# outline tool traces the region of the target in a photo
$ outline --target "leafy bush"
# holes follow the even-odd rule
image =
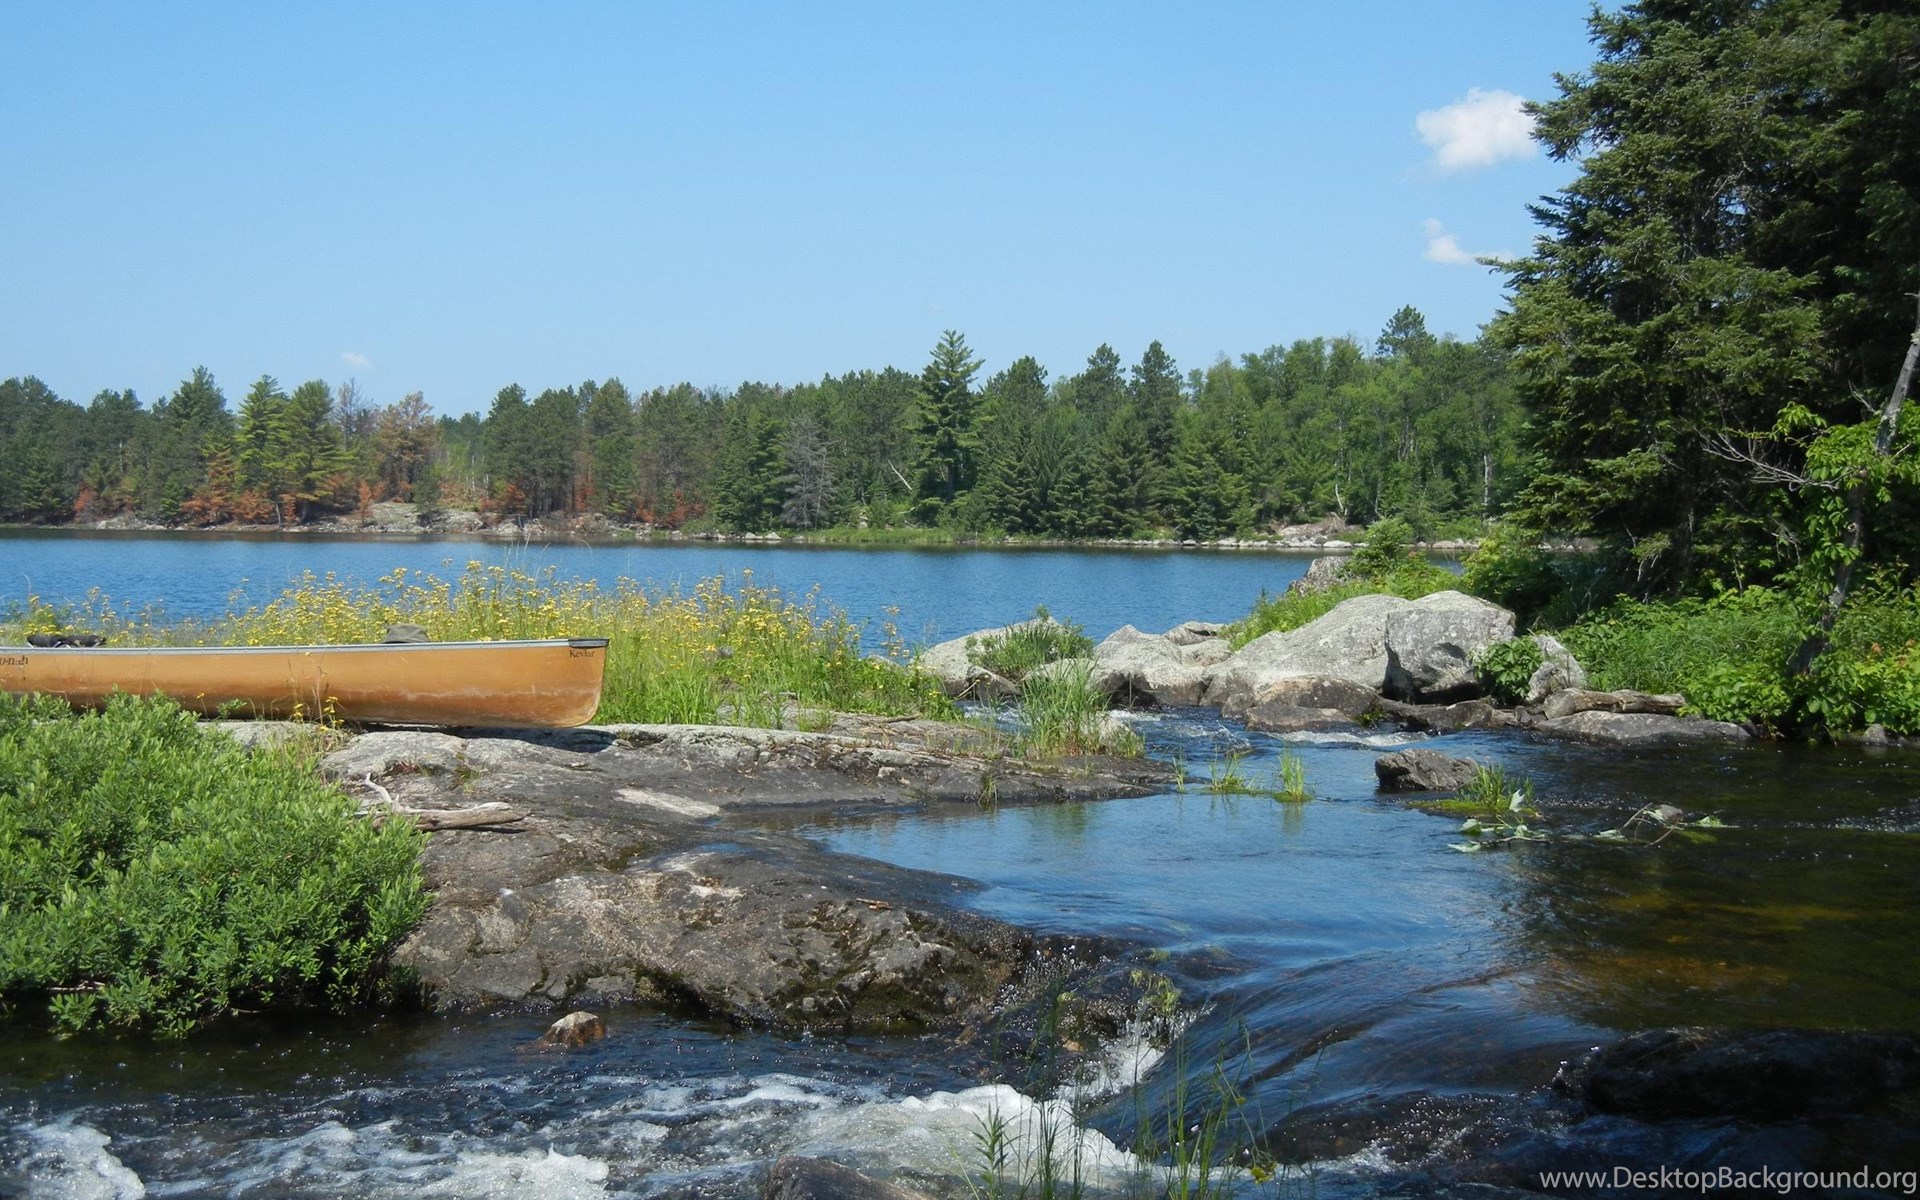
[[[1525,701],[1532,677],[1544,661],[1544,652],[1532,637],[1522,637],[1494,643],[1481,652],[1474,662],[1476,674],[1484,691],[1502,704],[1515,705]]]
[[[422,836],[404,821],[377,827],[356,816],[356,804],[293,756],[246,752],[164,699],[115,698],[102,712],[74,715],[57,701],[0,697],[0,876],[0,1001],[9,1007],[44,1004],[60,1027],[73,1031],[94,1024],[146,1028],[174,1037],[221,1013],[297,1005],[349,1006],[375,994],[385,953],[425,912],[419,862]]]
[[[1596,687],[1684,693],[1692,711],[1711,718],[1753,723],[1786,733],[1844,732],[1878,722],[1894,733],[1920,733],[1920,593],[1881,587],[1859,590],[1850,598],[1834,630],[1829,648],[1803,677],[1788,676],[1786,666],[1810,627],[1808,614],[1785,592],[1755,587],[1713,598],[1662,603],[1622,602],[1571,627],[1561,636],[1586,665]]]
[[[1019,681],[1041,665],[1063,659],[1090,655],[1095,645],[1077,622],[1055,620],[1044,606],[1038,606],[1032,619],[1004,634],[996,634],[968,642],[968,656],[970,661],[1008,679]]]

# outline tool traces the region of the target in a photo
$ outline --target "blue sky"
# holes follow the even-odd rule
[[[633,387],[805,381],[864,367],[918,370],[943,329],[959,329],[992,371],[1027,353],[1064,376],[1106,341],[1129,363],[1157,337],[1185,370],[1304,336],[1375,333],[1400,304],[1419,306],[1434,330],[1471,338],[1502,302],[1499,281],[1469,256],[1524,252],[1535,230],[1524,206],[1572,178],[1520,138],[1511,98],[1552,96],[1552,76],[1589,65],[1585,1],[1272,3],[1252,4],[646,4],[9,5],[0,10],[0,141],[9,170],[0,192],[0,377],[32,374],[82,404],[103,387],[133,387],[149,405],[204,363],[235,404],[254,378],[355,380],[376,404],[420,390],[438,413],[483,411],[505,383],[538,389],[617,375]]]

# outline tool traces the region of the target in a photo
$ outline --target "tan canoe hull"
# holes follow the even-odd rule
[[[599,704],[606,655],[604,638],[567,640],[314,646],[154,648],[0,648],[0,690],[58,695],[76,706],[96,707],[115,692],[168,695],[186,708],[203,714],[263,718],[334,719],[357,722],[499,727],[573,726],[589,721]]]

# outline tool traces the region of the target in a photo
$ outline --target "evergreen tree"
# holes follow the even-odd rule
[[[617,377],[597,386],[589,382],[580,389],[586,399],[583,419],[588,461],[587,504],[597,511],[616,518],[629,517],[636,511],[636,423],[633,399]]]
[[[1920,286],[1920,139],[1920,11],[1909,5],[1838,4],[1827,0],[1646,0],[1589,18],[1600,58],[1586,75],[1562,78],[1560,96],[1537,106],[1537,135],[1555,159],[1580,162],[1579,177],[1533,211],[1545,229],[1531,256],[1508,267],[1514,303],[1497,328],[1514,352],[1540,469],[1521,497],[1522,514],[1537,526],[1600,537],[1646,591],[1683,589],[1710,575],[1730,582],[1787,566],[1776,554],[1789,497],[1768,481],[1801,473],[1803,440],[1765,435],[1799,412],[1815,423],[1855,419],[1855,394],[1882,394],[1908,341],[1908,294]],[[1889,521],[1878,546],[1896,546],[1903,523]]]
[[[933,350],[932,357],[921,376],[916,469],[916,514],[922,518],[936,520],[973,486],[976,467],[975,399],[971,383],[982,362],[974,358],[962,334],[948,329]]]

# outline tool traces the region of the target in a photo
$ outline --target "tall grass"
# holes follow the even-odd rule
[[[958,712],[930,678],[915,670],[895,629],[882,629],[884,659],[865,654],[859,628],[812,593],[797,597],[744,580],[737,588],[709,578],[688,591],[649,589],[626,579],[607,589],[590,580],[561,580],[552,569],[532,573],[472,561],[454,578],[399,569],[367,586],[309,572],[267,604],[240,608],[214,621],[161,622],[144,613],[125,614],[96,592],[76,607],[48,606],[31,599],[8,634],[66,627],[105,633],[112,645],[231,645],[340,644],[379,641],[393,623],[420,624],[433,641],[475,641],[600,636],[610,638],[602,703],[595,719],[605,722],[779,724],[802,710],[952,717]]]
[[[1140,735],[1110,721],[1107,694],[1092,684],[1090,663],[1072,661],[1054,669],[1028,674],[1020,686],[1021,729],[1016,748],[1022,753],[1046,757],[1109,753],[1136,755],[1142,751]]]

